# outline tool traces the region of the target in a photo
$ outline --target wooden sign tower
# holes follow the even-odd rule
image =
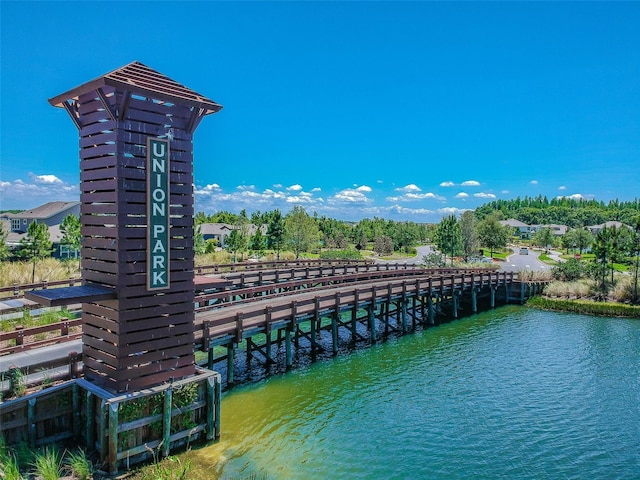
[[[134,62],[49,100],[52,105],[65,108],[79,131],[82,244],[82,277],[86,288],[97,287],[102,293],[83,304],[83,357],[85,378],[113,393],[132,392],[195,374],[193,338],[194,333],[193,162],[193,134],[203,117],[220,111],[220,105],[138,62]]]

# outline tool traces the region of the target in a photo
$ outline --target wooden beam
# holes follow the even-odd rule
[[[125,91],[123,96],[122,107],[121,105],[121,110],[119,113],[119,120],[123,121],[126,117],[131,97],[131,92],[129,91]]]
[[[71,105],[68,100],[62,103],[62,104],[70,116],[76,127],[80,130],[82,126],[80,122],[79,116],[77,110],[77,102],[71,99]]]
[[[117,121],[116,114],[116,113],[114,109],[108,100],[102,89],[103,88],[97,88],[96,92],[102,104],[109,115],[111,120],[116,121]]]

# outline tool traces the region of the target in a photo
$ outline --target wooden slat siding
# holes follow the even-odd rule
[[[81,160],[90,160],[94,158],[110,155],[113,156],[116,154],[116,144],[107,144],[105,145],[100,145],[84,148],[80,150],[80,156]]]
[[[101,180],[107,178],[114,178],[118,174],[118,170],[116,166],[112,165],[105,168],[94,169],[88,170],[82,170],[80,174],[80,178],[81,182]]]
[[[168,125],[175,129],[185,130],[188,120],[178,117],[169,117],[165,114],[160,114],[152,112],[135,109],[130,106],[127,114],[128,120],[142,122],[151,125],[157,125],[165,127]]]
[[[165,115],[170,114],[183,119],[188,120],[190,117],[192,111],[190,107],[178,104],[169,105],[166,103],[159,103],[152,101],[135,98],[132,97],[129,101],[128,108],[133,108],[139,110],[152,112]]]
[[[193,374],[195,367],[193,356],[194,287],[193,282],[193,152],[192,133],[185,130],[193,121],[193,108],[177,102],[173,105],[130,97],[124,88],[113,89],[97,83],[104,88],[106,107],[94,91],[80,93],[77,100],[81,121],[80,141],[83,254],[83,276],[86,280],[116,286],[119,300],[92,303],[85,306],[87,372],[89,377],[106,388],[118,391],[136,386],[153,386],[165,379]],[[172,223],[169,254],[172,289],[153,295],[146,290],[146,137],[166,134],[169,127],[174,135],[170,148],[170,196]],[[182,346],[171,349],[172,360],[163,357],[173,342],[182,342]],[[109,111],[124,117],[116,123],[110,119]],[[126,357],[143,349],[146,353],[138,357]],[[125,89],[137,94],[130,84]]]
[[[117,122],[111,121],[88,125],[83,126],[80,132],[80,138],[83,138],[103,132],[108,132],[113,131],[117,126]]]
[[[129,131],[118,130],[117,136],[117,140],[127,145],[144,145],[146,136],[142,134]],[[194,148],[190,138],[182,138],[174,137],[171,141],[171,149],[186,151],[190,151]],[[88,145],[93,137],[89,137],[86,141]],[[111,134],[101,134],[106,136]]]
[[[100,145],[112,144],[118,139],[117,134],[114,130],[106,133],[101,131],[97,133],[80,137],[79,144],[81,149],[88,148]]]

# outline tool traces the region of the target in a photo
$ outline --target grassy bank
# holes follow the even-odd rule
[[[546,310],[551,310],[593,315],[606,316],[640,318],[640,306],[635,306],[624,304],[609,302],[599,302],[587,300],[577,300],[554,299],[538,296],[528,299],[526,304],[529,306]]]

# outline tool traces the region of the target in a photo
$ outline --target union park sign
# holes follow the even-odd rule
[[[147,256],[147,290],[170,289],[169,266],[169,193],[169,140],[147,137]]]

